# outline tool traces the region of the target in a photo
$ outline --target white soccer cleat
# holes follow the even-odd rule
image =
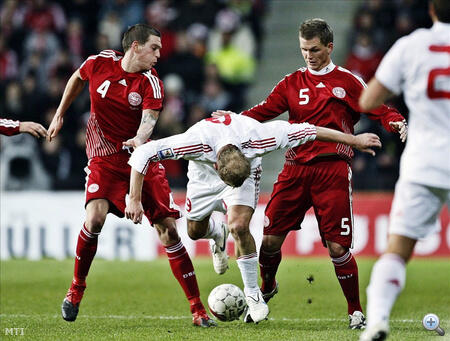
[[[380,322],[365,330],[360,336],[360,341],[381,341],[386,340],[387,337],[389,333],[389,326],[387,322],[383,321]]]
[[[264,301],[263,296],[259,289],[254,295],[246,295],[247,308],[244,312],[244,323],[248,323],[252,322],[257,323],[268,318],[269,310],[267,303]]]
[[[228,256],[226,250],[226,245],[229,232],[227,225],[224,223],[221,224],[222,232],[219,238],[214,240],[215,239],[209,239],[210,249],[212,254],[213,260],[213,265],[214,269],[217,274],[224,274],[228,268]]]
[[[363,313],[359,311],[354,311],[352,315],[349,315],[349,329],[365,329],[366,326],[365,317]]]

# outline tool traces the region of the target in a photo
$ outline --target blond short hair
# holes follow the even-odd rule
[[[217,170],[220,178],[228,185],[232,187],[240,187],[243,183],[250,175],[250,162],[236,146],[229,144],[220,149],[218,154],[217,165]]]

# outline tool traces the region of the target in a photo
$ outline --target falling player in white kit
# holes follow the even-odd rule
[[[381,143],[376,135],[366,134],[355,136],[330,129],[314,126],[307,123],[293,124],[283,121],[276,121],[261,123],[249,117],[233,114],[205,119],[197,123],[184,133],[159,140],[149,142],[137,148],[129,160],[132,170],[130,185],[130,199],[125,211],[126,217],[137,223],[141,221],[143,212],[140,196],[143,178],[149,165],[160,160],[185,158],[189,160],[186,206],[189,237],[193,239],[205,238],[210,239],[214,267],[217,273],[224,273],[228,265],[228,257],[225,249],[228,229],[236,240],[237,260],[243,281],[247,304],[249,308],[244,320],[251,320],[256,323],[267,318],[269,311],[257,283],[257,259],[255,242],[249,230],[249,223],[259,198],[259,182],[261,174],[261,156],[276,149],[285,148],[292,148],[309,141],[318,140],[344,143],[366,152],[374,154],[370,147],[380,147]],[[228,226],[214,221],[210,216],[213,211],[221,211],[228,214]]]
[[[396,185],[394,199],[391,210],[387,250],[374,265],[367,291],[368,300],[367,309],[368,321],[366,330],[361,336],[360,340],[384,340],[389,332],[389,318],[392,306],[405,284],[406,264],[410,258],[417,240],[425,237],[440,230],[438,218],[443,205],[450,202],[450,2],[446,0],[430,0],[429,5],[429,13],[434,23],[430,29],[418,29],[409,35],[398,40],[384,58],[377,71],[375,77],[361,95],[359,103],[364,110],[369,110],[378,106],[392,93],[397,94],[403,91],[409,111],[409,134],[406,146],[401,159],[400,176]]]

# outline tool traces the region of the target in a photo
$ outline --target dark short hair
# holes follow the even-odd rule
[[[431,0],[432,5],[433,3],[434,10],[438,20],[441,22],[446,23],[450,23],[450,1],[448,0]]]
[[[144,45],[148,40],[150,35],[155,35],[153,36],[161,37],[161,32],[156,29],[148,25],[144,24],[136,24],[136,25],[129,27],[127,31],[123,34],[122,45],[123,51],[126,52],[132,45],[133,41],[137,41],[140,45]]]
[[[326,46],[331,42],[333,42],[333,32],[330,26],[323,19],[317,18],[309,19],[302,23],[299,29],[300,36],[306,40],[310,40],[316,37],[318,37],[323,45]]]
[[[217,165],[217,169],[219,176],[224,182],[232,187],[240,187],[243,183],[249,176],[251,167],[249,161],[238,148],[234,145],[228,144],[221,148],[218,154]]]

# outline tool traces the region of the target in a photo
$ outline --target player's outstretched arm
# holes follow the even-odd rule
[[[47,137],[47,131],[41,124],[34,122],[28,121],[30,122],[20,122],[19,128],[19,132],[22,133],[28,133],[38,138],[42,137],[45,138]]]
[[[388,89],[380,82],[376,78],[372,78],[365,89],[364,88],[359,99],[359,106],[364,112],[368,112],[382,105],[387,99],[394,94]]]
[[[125,214],[126,218],[132,220],[136,224],[142,222],[142,217],[144,212],[143,207],[141,200],[142,194],[142,188],[144,180],[145,175],[140,173],[132,168],[130,178],[130,183],[129,200],[126,206],[125,210]]]
[[[157,121],[159,117],[159,111],[148,109],[142,111],[142,115],[141,122],[135,137],[124,142],[123,141],[123,146],[126,147],[136,148],[141,145],[145,143],[150,137],[152,133]]]
[[[339,131],[323,127],[316,127],[317,131],[316,139],[321,141],[342,143],[350,146],[359,150],[370,154],[374,156],[375,152],[372,148],[376,147],[379,148],[381,147],[381,143],[379,138],[377,135],[370,133],[365,133],[357,135],[348,134],[340,132]]]
[[[56,137],[63,125],[63,118],[67,109],[79,94],[82,90],[86,82],[81,77],[79,69],[77,69],[72,75],[66,85],[62,98],[54,116],[48,130],[47,138],[50,142],[54,137]]]

